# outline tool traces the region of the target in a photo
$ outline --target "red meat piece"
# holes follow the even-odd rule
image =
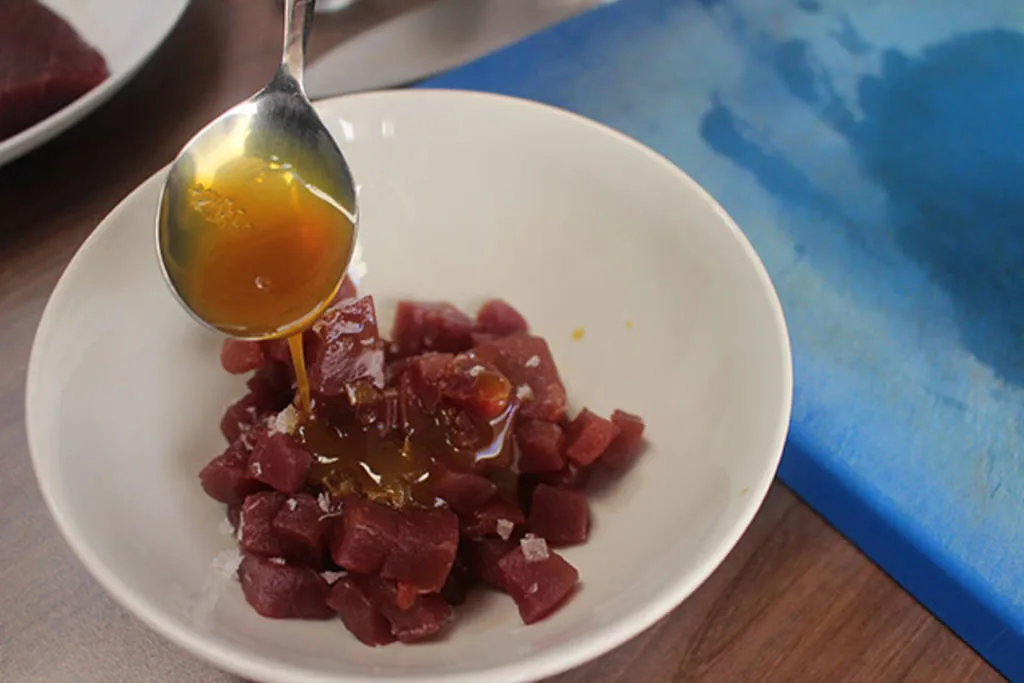
[[[415,302],[406,300],[398,302],[392,334],[392,347],[397,357],[413,356],[428,351],[456,353],[468,350],[472,345],[473,320],[449,302]]]
[[[595,414],[585,408],[571,423],[568,430],[569,438],[569,443],[566,449],[566,457],[581,466],[587,466],[603,455],[617,435],[619,430],[612,422]]]
[[[406,508],[400,511],[394,544],[381,570],[382,576],[411,584],[424,593],[439,592],[444,585],[455,558],[459,539],[459,523],[455,514],[445,509],[422,510]]]
[[[513,524],[513,534],[516,527],[521,527],[525,525],[526,521],[525,515],[519,507],[499,497],[495,496],[482,507],[467,518],[462,528],[462,534],[464,538],[476,538],[499,535],[498,522],[502,520]],[[504,525],[507,531],[507,524],[503,524]]]
[[[276,361],[271,361],[259,368],[252,378],[248,380],[247,385],[255,403],[261,410],[278,412],[291,403],[295,395],[294,384],[294,375],[290,365]]]
[[[475,328],[475,332],[488,334],[498,337],[503,337],[527,333],[529,329],[528,323],[518,311],[506,302],[500,299],[493,299],[486,302],[478,311]]]
[[[554,472],[547,472],[530,475],[529,479],[537,483],[546,483],[561,488],[577,489],[585,486],[591,472],[588,468],[582,467],[571,461],[566,461],[565,467],[558,471]]]
[[[328,586],[315,570],[280,564],[269,559],[252,555],[246,555],[239,566],[238,574],[244,596],[257,612],[264,617],[283,619],[320,619],[329,617],[333,612],[327,604]]]
[[[304,487],[313,459],[310,453],[285,433],[262,433],[255,443],[249,464],[249,475],[283,493],[296,493]]]
[[[587,539],[589,528],[589,507],[585,493],[578,490],[560,489],[542,483],[538,485],[534,492],[530,509],[529,522],[531,530],[552,545],[569,545],[583,542]]]
[[[492,496],[495,492],[497,487],[492,481],[483,476],[477,474],[455,471],[436,463],[430,472],[430,478],[433,488],[434,494],[448,502],[452,509],[461,514],[469,514],[481,508]]]
[[[273,522],[288,496],[276,491],[255,493],[246,498],[241,508],[239,524],[239,543],[244,552],[270,557],[283,557],[289,553],[287,543],[274,531]]]
[[[301,560],[305,564],[318,569],[322,567],[325,544],[325,524],[322,518],[324,514],[316,498],[308,494],[300,493],[286,499],[273,520],[272,530],[288,547],[288,555]]]
[[[473,578],[463,558],[457,556],[445,584],[440,593],[445,602],[452,606],[463,604],[468,596],[468,592],[474,582]]]
[[[361,379],[368,379],[378,388],[384,388],[384,347],[379,335],[376,314],[372,297],[367,296],[356,300],[344,300],[328,308],[312,329],[312,338],[307,351],[307,369],[312,390],[316,393],[327,396],[335,396],[343,393],[346,385]]]
[[[222,418],[220,425],[221,431],[229,443],[234,443],[251,431],[265,419],[270,413],[264,408],[260,398],[250,393],[240,399],[229,407]],[[251,446],[252,442],[247,440],[246,445]]]
[[[221,364],[225,371],[232,374],[243,374],[257,369],[266,363],[268,359],[260,342],[229,339],[224,340],[220,355]]]
[[[508,407],[512,394],[512,387],[508,379],[491,364],[471,355],[459,355],[451,362],[440,382],[441,394],[453,404],[467,409],[487,420],[495,419],[503,414]]]
[[[629,466],[638,454],[642,443],[645,424],[641,417],[621,410],[615,410],[611,416],[611,421],[619,430],[617,435],[601,458],[601,462],[614,469],[623,469]]]
[[[345,498],[343,502],[341,521],[335,524],[331,541],[331,555],[335,563],[349,571],[360,573],[370,573],[378,571],[382,566],[395,542],[398,514],[393,510],[383,505],[369,501],[354,494]]]
[[[402,372],[408,375],[410,387],[424,408],[429,411],[434,410],[441,399],[442,391],[442,383],[448,374],[454,359],[453,354],[441,353],[424,353],[426,354],[409,358],[402,361],[403,367]]]
[[[519,542],[511,540],[503,540],[499,538],[490,537],[467,542],[465,554],[467,566],[471,574],[483,583],[496,588],[504,589],[504,575],[499,566],[500,560],[519,547]]]
[[[498,567],[501,574],[502,587],[512,596],[516,603],[521,617],[524,623],[531,624],[549,615],[565,602],[578,583],[578,571],[569,563],[553,551],[549,551],[546,559],[528,561],[521,547],[514,549],[499,560]]]
[[[3,0],[0,4],[0,139],[8,138],[34,125],[65,107],[104,81],[110,75],[103,56],[85,42],[69,23],[37,0]]]
[[[390,622],[376,609],[351,576],[341,578],[332,585],[326,601],[329,607],[339,613],[342,621],[351,633],[364,644],[374,647],[388,644],[396,640],[391,631]]]
[[[417,642],[431,637],[437,634],[453,620],[453,613],[450,606],[436,593],[416,596],[405,609],[398,606],[398,590],[395,582],[385,580],[378,576],[370,576],[354,576],[353,580],[368,598],[373,606],[390,622],[392,634],[402,642]]]
[[[496,340],[476,347],[472,352],[474,356],[492,363],[514,386],[521,403],[520,415],[557,422],[565,416],[566,394],[549,348],[545,340],[539,337],[526,335],[518,335]]]
[[[521,419],[516,429],[516,441],[520,450],[519,471],[525,474],[543,472],[557,472],[565,466],[565,458],[563,454],[565,447],[565,435],[560,425],[542,420]]]
[[[227,504],[240,503],[249,495],[265,488],[264,485],[250,477],[248,471],[249,454],[239,442],[228,447],[223,454],[213,459],[199,473],[200,482],[204,490],[211,498]]]

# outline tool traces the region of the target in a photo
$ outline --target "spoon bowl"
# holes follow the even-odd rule
[[[355,241],[357,217],[354,182],[346,160],[304,93],[302,79],[305,44],[314,8],[314,0],[289,0],[286,4],[284,56],[281,65],[268,85],[249,99],[230,109],[195,135],[174,160],[161,193],[157,218],[157,247],[163,274],[179,302],[201,323],[235,338],[261,339],[286,337],[310,325],[330,302],[345,274]]]

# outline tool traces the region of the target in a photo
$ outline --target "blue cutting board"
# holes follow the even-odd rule
[[[708,189],[736,219],[766,263],[785,307],[794,346],[796,390],[790,438],[780,471],[783,480],[1013,681],[1024,681],[1024,54],[1024,3],[1020,0],[780,0],[620,0],[423,85],[499,92],[565,107],[619,129],[666,155]]]

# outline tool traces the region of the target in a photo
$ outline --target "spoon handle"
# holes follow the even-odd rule
[[[284,46],[282,61],[282,68],[302,87],[306,47],[313,20],[315,5],[315,0],[286,0],[285,5]]]

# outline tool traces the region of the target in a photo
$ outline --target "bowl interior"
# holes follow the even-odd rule
[[[472,311],[487,296],[501,296],[520,308],[537,332],[547,337],[569,392],[570,409],[629,410],[647,418],[649,449],[629,474],[594,494],[592,540],[563,554],[581,571],[582,588],[566,607],[549,620],[524,628],[510,599],[482,592],[463,610],[448,637],[432,644],[366,649],[337,624],[262,620],[245,604],[237,583],[222,578],[212,561],[234,543],[222,530],[223,507],[205,497],[195,478],[202,465],[225,447],[217,426],[225,405],[243,393],[243,381],[219,370],[219,338],[201,329],[178,307],[160,277],[153,246],[154,214],[162,173],[147,181],[108,217],[73,261],[51,299],[35,342],[28,384],[28,433],[42,490],[64,534],[89,569],[128,608],[183,646],[235,672],[262,680],[474,679],[490,681],[537,678],[585,661],[640,631],[690,593],[717,566],[750,521],[774,474],[788,422],[791,382],[788,340],[775,293],[752,249],[717,205],[670,163],[616,133],[563,112],[516,100],[466,93],[411,91],[361,95],[323,102],[319,110],[342,146],[359,184],[360,242],[352,271],[363,293],[374,293],[385,329],[397,298],[448,299]]]

